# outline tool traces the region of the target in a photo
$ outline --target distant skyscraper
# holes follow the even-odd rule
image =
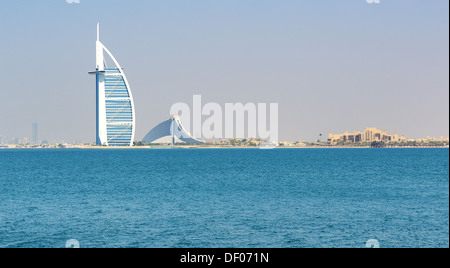
[[[32,123],[32,143],[35,145],[39,144],[38,143],[38,123]]]
[[[96,133],[97,133],[96,145],[117,146],[133,146],[135,131],[135,112],[134,103],[129,84],[123,70],[117,61],[111,53],[99,40],[99,25],[97,25],[96,60],[96,71],[89,73],[96,75],[97,123]],[[116,67],[110,68],[106,64],[104,53],[105,51],[114,63]]]

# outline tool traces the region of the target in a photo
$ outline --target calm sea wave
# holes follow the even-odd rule
[[[39,247],[62,248],[68,239],[77,239],[82,247],[143,247],[148,248],[203,247],[291,247],[295,248],[314,247],[365,247],[367,240],[376,239],[382,247],[449,247],[449,149],[283,149],[269,150],[245,149],[137,150],[0,150],[0,247],[22,248]]]

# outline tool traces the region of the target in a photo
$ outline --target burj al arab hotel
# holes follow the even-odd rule
[[[96,137],[96,142],[98,146],[133,146],[135,131],[135,110],[134,103],[130,87],[127,79],[123,70],[111,52],[100,42],[99,27],[98,23],[97,28],[96,55],[96,70],[88,73],[96,76]],[[104,53],[105,51],[115,66],[107,66]]]

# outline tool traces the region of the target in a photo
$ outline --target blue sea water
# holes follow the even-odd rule
[[[253,248],[270,247],[294,248],[338,247],[363,248],[368,240],[375,239],[385,248],[398,247],[449,247],[449,149],[278,149],[274,150],[232,149],[192,149],[144,150],[0,150],[0,247],[5,248],[63,248],[69,239],[77,239],[82,247],[140,247],[144,248],[215,247]]]

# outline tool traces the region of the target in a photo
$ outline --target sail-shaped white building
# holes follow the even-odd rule
[[[88,74],[96,75],[97,125],[96,130],[97,136],[96,143],[100,146],[133,146],[135,134],[135,124],[136,120],[134,103],[130,87],[127,79],[123,70],[115,58],[107,48],[100,42],[99,25],[98,23],[97,28],[96,55],[96,70]],[[106,65],[105,52],[116,66],[110,68]]]
[[[196,144],[201,144],[206,142],[199,139],[194,138],[184,127],[181,122],[179,116],[172,116],[171,118],[161,123],[155,127],[146,135],[142,141],[146,143],[153,144],[175,144],[179,143]]]

